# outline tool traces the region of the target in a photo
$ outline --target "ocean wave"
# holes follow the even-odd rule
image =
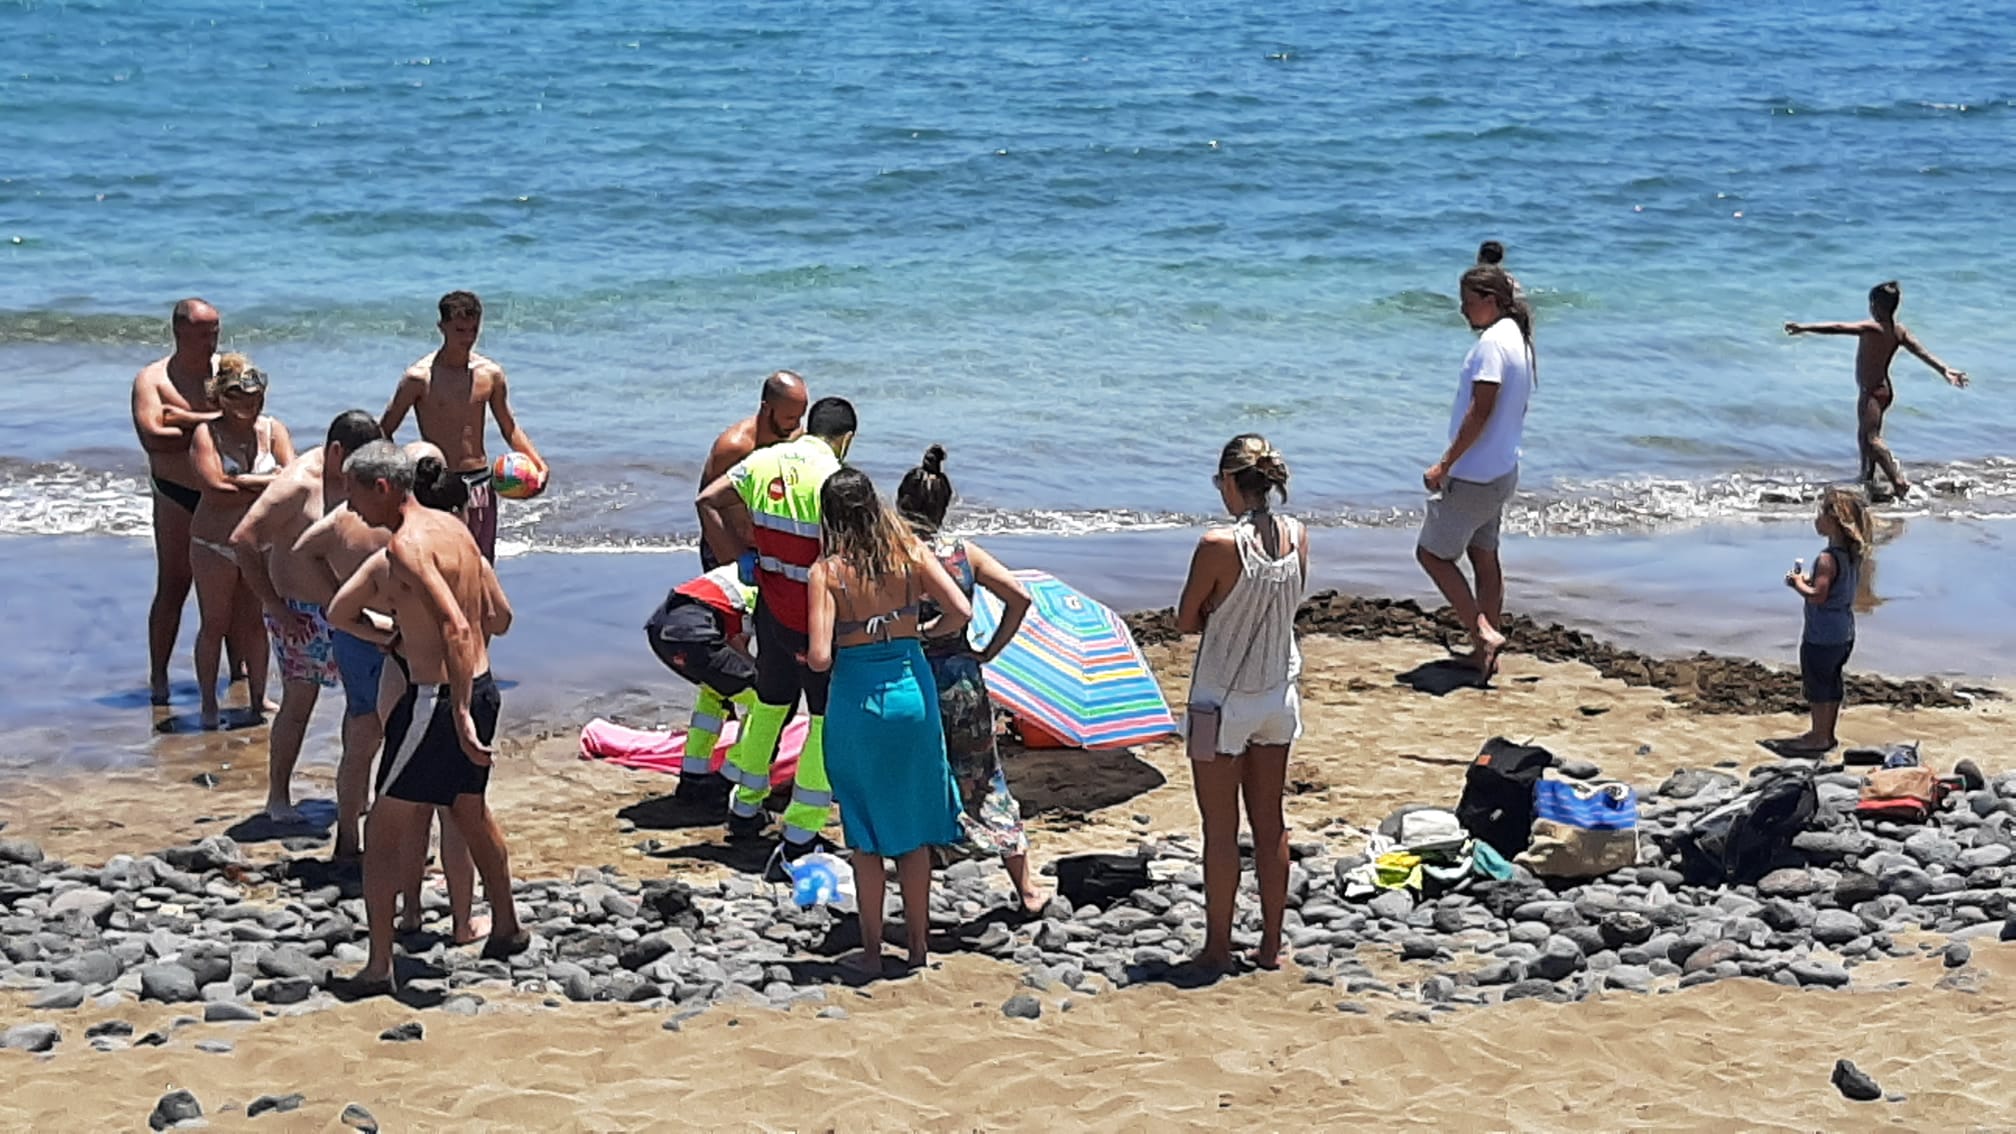
[[[1830,481],[1800,470],[1736,471],[1697,479],[1646,476],[1555,480],[1521,492],[1505,517],[1507,530],[1536,537],[1671,532],[1707,524],[1797,518],[1807,515]],[[512,504],[502,512],[499,554],[668,552],[694,549],[698,541],[684,491],[666,496],[663,477],[637,476],[636,466],[618,466],[532,501]],[[0,535],[147,537],[151,522],[151,496],[146,480],[133,470],[0,458]],[[1216,520],[1216,516],[1173,510],[1024,508],[993,505],[961,505],[951,525],[972,535],[1076,537],[1193,528]],[[1894,519],[1990,520],[2016,518],[2016,458],[1914,466],[1922,490],[1907,501],[1883,504],[1881,515]],[[1419,504],[1356,505],[1346,502],[1300,511],[1307,523],[1320,528],[1397,528],[1420,523]]]

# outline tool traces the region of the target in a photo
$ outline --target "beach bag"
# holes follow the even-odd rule
[[[1684,875],[1696,885],[1753,883],[1791,855],[1791,841],[1813,818],[1818,809],[1818,795],[1811,769],[1779,772],[1754,789],[1696,819],[1674,839]]]
[[[1147,860],[1135,855],[1089,853],[1058,859],[1055,864],[1059,892],[1075,906],[1094,905],[1104,909],[1149,885],[1150,878]]]
[[[1581,783],[1545,776],[1535,786],[1531,845],[1514,860],[1543,877],[1592,878],[1638,863],[1637,825],[1638,803],[1634,789],[1621,782]]]
[[[1463,827],[1476,837],[1488,843],[1504,857],[1513,858],[1526,849],[1532,837],[1534,789],[1545,770],[1555,762],[1552,753],[1539,746],[1514,744],[1502,737],[1491,738],[1466,771],[1464,788],[1455,812]]]
[[[1938,809],[1947,792],[1947,784],[1933,770],[1920,766],[1906,765],[1879,769],[1869,773],[1855,810],[1858,819],[1915,824],[1923,824]]]

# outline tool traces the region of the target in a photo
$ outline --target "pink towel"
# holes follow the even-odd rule
[[[583,727],[579,741],[582,759],[599,759],[623,767],[677,775],[685,752],[685,732],[651,732],[625,727],[597,717]],[[779,751],[771,767],[772,788],[790,785],[809,729],[809,718],[799,714],[786,728],[779,742]],[[738,722],[728,721],[712,755],[711,766],[717,773],[723,765],[737,735]]]

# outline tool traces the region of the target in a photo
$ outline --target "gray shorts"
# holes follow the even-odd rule
[[[1499,546],[1503,512],[1516,490],[1519,473],[1516,469],[1489,483],[1449,478],[1444,491],[1429,498],[1418,547],[1439,559],[1453,561],[1462,557],[1468,548],[1494,552]]]

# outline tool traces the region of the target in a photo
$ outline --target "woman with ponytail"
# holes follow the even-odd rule
[[[962,631],[926,637],[924,647],[935,680],[948,758],[964,804],[962,822],[970,849],[1001,857],[1026,913],[1040,912],[1048,898],[1030,878],[1028,844],[1020,807],[1009,787],[996,742],[994,713],[981,666],[993,661],[1015,637],[1031,605],[1031,595],[1003,565],[972,541],[943,535],[942,526],[954,494],[943,467],[947,451],[935,443],[898,485],[897,509],[970,602],[978,586],[1002,602],[1002,615],[986,647],[975,649]],[[923,614],[928,619],[934,611],[927,601]]]
[[[1293,623],[1307,580],[1309,556],[1303,525],[1271,511],[1271,496],[1286,501],[1289,470],[1283,458],[1257,433],[1234,437],[1223,449],[1213,481],[1235,524],[1207,532],[1196,549],[1177,610],[1178,631],[1200,634],[1185,722],[1194,788],[1203,822],[1207,941],[1195,962],[1208,971],[1231,969],[1231,932],[1240,880],[1239,826],[1241,797],[1253,829],[1255,867],[1262,910],[1262,937],[1250,960],[1264,968],[1278,968],[1289,873],[1289,849],[1283,810],[1285,776],[1291,744],[1302,734],[1298,690],[1301,660]]]
[[[1449,426],[1449,442],[1441,458],[1425,471],[1423,481],[1430,495],[1416,557],[1450,605],[1473,643],[1472,663],[1485,680],[1496,673],[1498,653],[1503,646],[1503,574],[1498,552],[1503,513],[1517,487],[1524,419],[1537,378],[1531,312],[1505,271],[1497,265],[1479,265],[1464,272],[1460,284],[1462,314],[1481,337],[1465,359]],[[1475,591],[1456,562],[1467,555],[1475,575]]]

